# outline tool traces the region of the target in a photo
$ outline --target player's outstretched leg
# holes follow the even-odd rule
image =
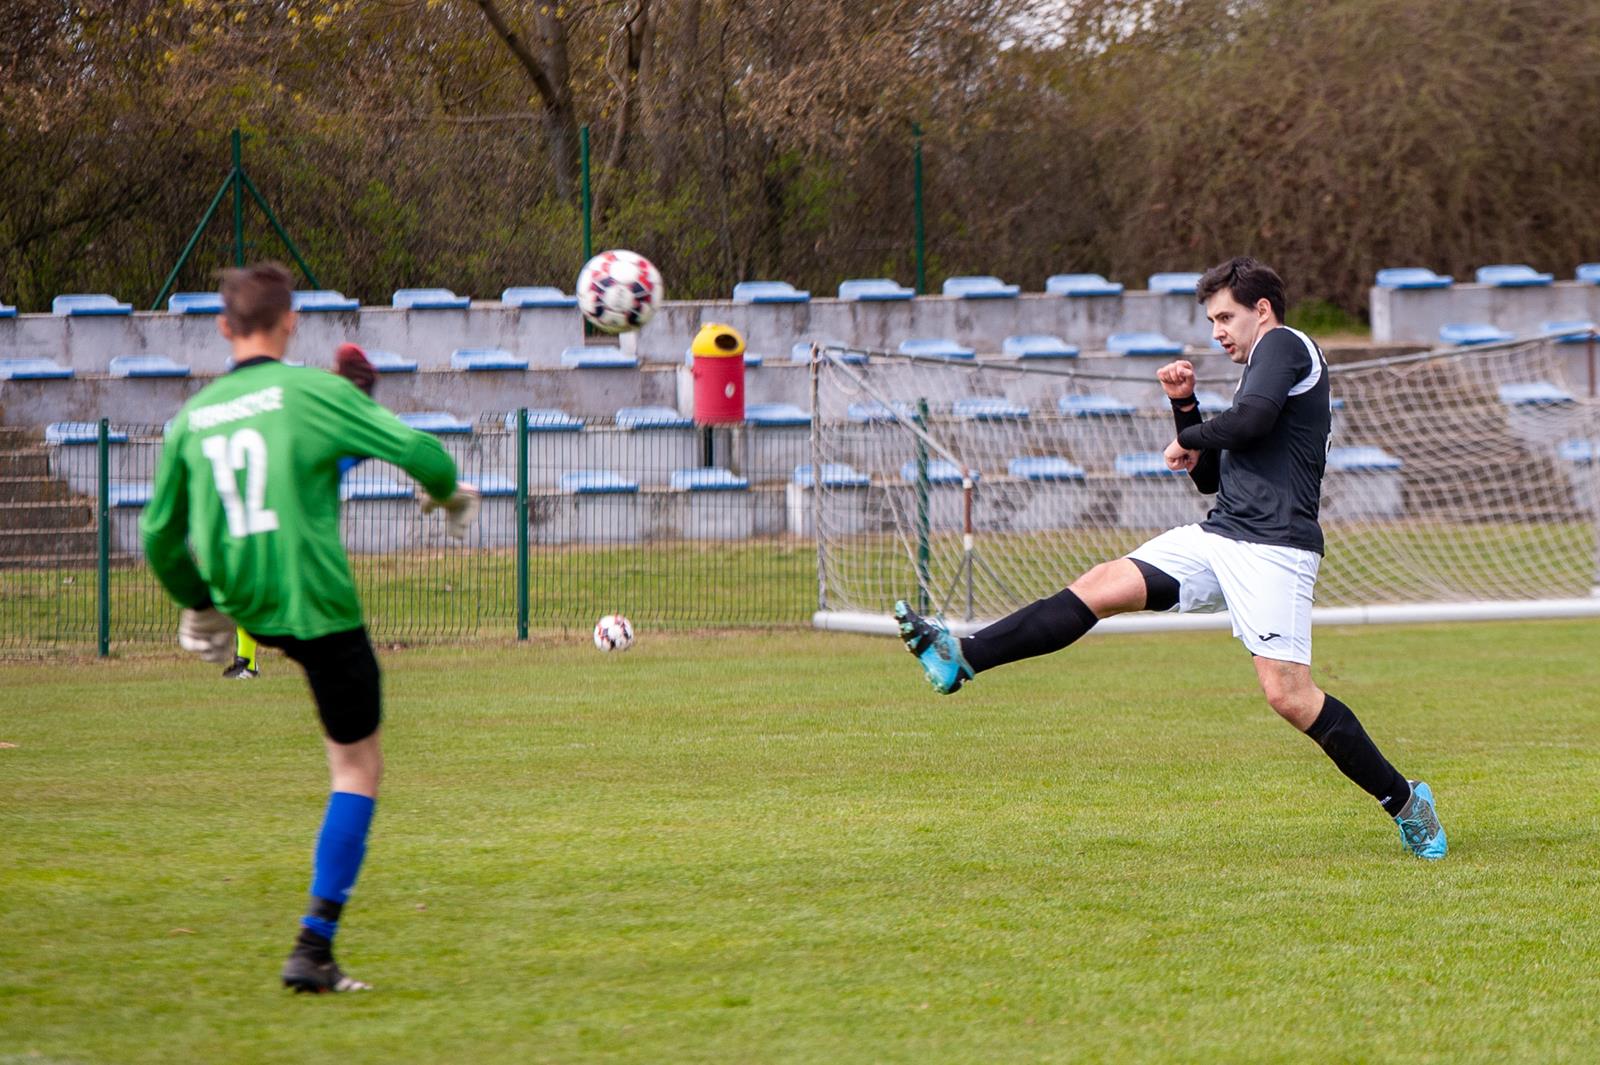
[[[1410,781],[1411,797],[1394,819],[1398,826],[1402,842],[1409,852],[1418,857],[1429,860],[1437,860],[1445,857],[1448,850],[1446,835],[1438,819],[1431,789],[1424,781]]]
[[[958,689],[975,674],[963,657],[959,641],[939,622],[924,618],[912,610],[907,602],[900,600],[895,603],[894,612],[902,638],[907,648],[921,663],[930,684],[941,694],[950,694]]]
[[[322,993],[365,991],[373,989],[368,983],[346,976],[333,959],[330,940],[307,929],[302,929],[293,951],[285,963],[282,973],[283,985],[297,992]]]

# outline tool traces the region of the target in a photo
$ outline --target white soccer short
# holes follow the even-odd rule
[[[1162,570],[1180,583],[1179,612],[1188,613],[1230,612],[1233,633],[1254,656],[1310,665],[1313,592],[1322,557],[1315,552],[1289,547],[1242,542],[1203,530],[1197,523],[1172,529],[1144,543],[1127,556]]]

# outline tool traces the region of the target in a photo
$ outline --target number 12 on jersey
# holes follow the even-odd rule
[[[265,440],[256,429],[242,428],[227,436],[219,434],[201,440],[201,451],[212,464],[215,485],[225,510],[230,535],[236,538],[278,530],[278,514],[265,506],[268,454]],[[246,471],[245,497],[241,498],[235,473],[240,470]]]

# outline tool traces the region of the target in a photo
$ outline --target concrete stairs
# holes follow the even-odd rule
[[[47,453],[35,430],[0,426],[0,568],[29,568],[94,565],[96,554],[95,501],[71,494],[63,480],[50,476]]]

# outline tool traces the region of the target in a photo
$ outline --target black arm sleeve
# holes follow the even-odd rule
[[[1201,450],[1196,466],[1190,472],[1191,480],[1202,494],[1211,495],[1217,491],[1220,483],[1220,456],[1216,450]],[[1204,425],[1204,420],[1194,396],[1187,399],[1171,401],[1176,429],[1180,442],[1184,430]],[[1183,405],[1191,405],[1189,410],[1180,410]]]
[[[1277,418],[1280,409],[1269,401],[1252,396],[1242,396],[1233,408],[1197,426],[1191,426],[1179,432],[1177,441],[1185,448],[1200,451],[1211,449],[1239,449],[1248,447],[1268,434]]]

